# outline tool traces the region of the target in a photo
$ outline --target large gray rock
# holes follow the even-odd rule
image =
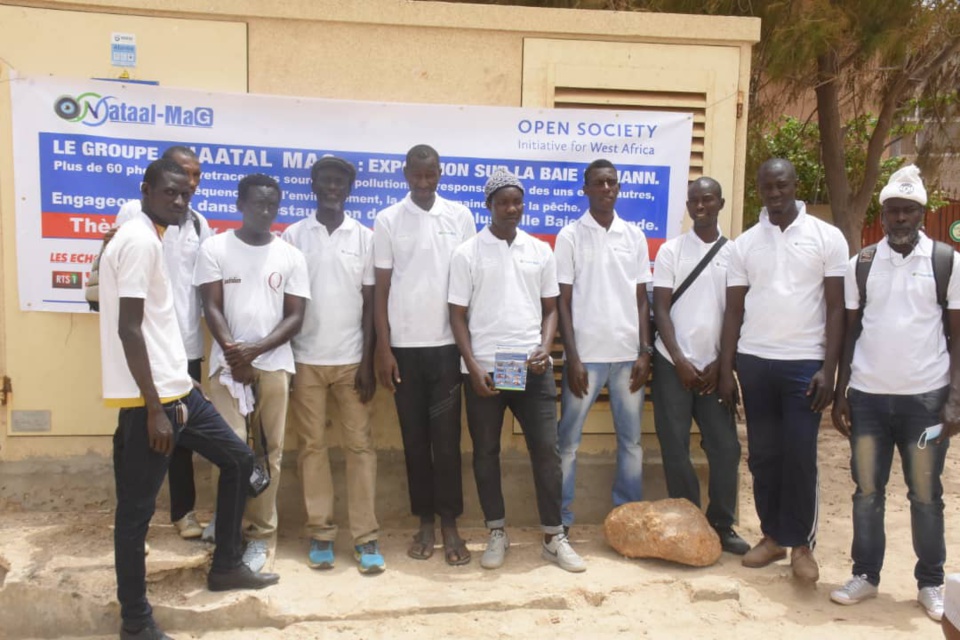
[[[604,523],[604,533],[609,544],[622,555],[631,558],[656,558],[687,565],[700,567],[712,565],[719,559],[722,551],[719,537],[698,508],[687,499],[667,499],[663,500],[627,503],[616,508],[609,513]]]

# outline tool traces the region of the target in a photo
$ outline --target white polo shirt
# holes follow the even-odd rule
[[[626,223],[615,213],[609,230],[602,227],[588,211],[576,221],[562,228],[557,236],[555,247],[558,282],[573,285],[571,307],[577,349],[581,362],[590,363],[633,361],[638,357],[640,345],[636,285],[652,282],[649,255],[645,235],[638,227]]]
[[[143,318],[141,326],[154,385],[162,401],[166,402],[188,395],[193,385],[187,370],[187,357],[179,334],[173,294],[165,263],[159,232],[147,215],[140,212],[119,229],[104,251],[100,263],[100,331],[103,399],[108,406],[127,407],[144,406],[144,400],[127,364],[123,346],[118,334],[120,298],[138,298],[144,301]]]
[[[924,393],[942,388],[950,383],[950,360],[943,328],[942,311],[937,303],[935,283],[931,259],[933,241],[921,232],[920,242],[906,258],[890,248],[886,238],[880,241],[866,283],[867,300],[863,315],[863,330],[856,344],[853,357],[850,387],[867,393],[905,395]],[[845,284],[845,303],[847,310],[859,309],[860,297],[855,275],[857,255],[849,261]],[[948,309],[960,309],[960,255],[954,252],[953,267],[947,293]]]
[[[448,302],[468,308],[468,325],[474,357],[486,371],[493,372],[497,345],[510,345],[532,349],[541,343],[542,299],[560,295],[556,274],[556,262],[549,245],[519,229],[512,244],[496,238],[486,226],[478,235],[464,243],[455,251],[451,263]],[[461,358],[462,372],[468,372]]]
[[[677,343],[684,356],[698,369],[702,369],[719,357],[722,321],[725,308],[727,263],[733,243],[727,242],[670,309],[670,317],[674,326]],[[676,291],[717,242],[704,243],[694,231],[690,230],[686,234],[670,240],[662,245],[656,257],[653,282],[655,288],[660,287]],[[662,356],[672,363],[672,358],[659,335],[654,346]]]
[[[826,310],[824,291],[824,278],[846,276],[848,253],[847,243],[839,229],[805,213],[805,204],[797,200],[798,216],[785,231],[770,222],[765,208],[761,212],[759,222],[736,239],[729,255],[727,278],[727,287],[747,286],[744,318],[737,351],[747,354],[774,360],[821,360],[825,357],[826,337],[825,332]]]
[[[301,332],[291,340],[295,362],[311,365],[349,365],[359,363],[362,358],[363,337],[362,318],[363,304],[362,287],[375,285],[373,261],[373,232],[348,216],[332,233],[312,215],[288,227],[281,237],[304,253],[309,277],[311,298],[307,303]]]
[[[239,342],[257,341],[270,334],[283,318],[284,295],[289,294],[310,300],[310,289],[305,259],[300,251],[280,238],[273,238],[270,243],[262,246],[252,246],[237,238],[235,232],[231,230],[213,237],[202,245],[193,283],[198,287],[209,282],[223,281],[223,312],[233,338]],[[264,371],[286,370],[291,373],[295,372],[292,348],[288,342],[272,350],[262,354],[253,361],[253,366]],[[225,362],[221,346],[215,339],[211,352],[209,369],[210,377],[216,376]]]
[[[451,254],[459,245],[476,234],[476,225],[472,214],[465,206],[445,199],[438,195],[432,208],[427,212],[414,203],[408,194],[403,200],[381,211],[377,216],[374,229],[375,268],[393,269],[388,305],[392,347],[427,347],[449,345],[455,342],[449,324],[449,313],[446,305]]]
[[[162,246],[174,297],[174,302],[180,334],[183,340],[188,359],[193,360],[203,357],[204,338],[200,323],[202,308],[202,303],[198,289],[193,284],[193,276],[200,246],[205,240],[215,235],[207,220],[199,213],[191,209],[191,214],[196,217],[200,224],[200,232],[199,237],[192,221],[183,228],[171,225],[167,229],[162,238]],[[141,213],[141,200],[130,200],[123,205],[116,216],[116,225],[121,225]]]

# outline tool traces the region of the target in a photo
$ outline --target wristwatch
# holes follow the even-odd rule
[[[654,351],[654,347],[647,345],[640,345],[640,355],[653,355]]]

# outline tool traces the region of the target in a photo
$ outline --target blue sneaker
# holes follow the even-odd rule
[[[309,566],[316,569],[333,569],[335,560],[333,549],[333,543],[329,541],[321,541],[313,539],[311,542],[308,558]]]
[[[372,540],[360,545],[356,545],[354,554],[355,558],[358,563],[358,570],[364,574],[376,574],[384,571],[385,567],[385,560],[381,554],[377,540]]]

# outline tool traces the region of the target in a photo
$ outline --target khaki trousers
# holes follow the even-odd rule
[[[261,424],[267,440],[268,456],[271,478],[268,488],[258,496],[247,500],[244,516],[245,523],[244,534],[245,539],[268,539],[275,536],[277,525],[276,495],[280,484],[281,465],[284,443],[285,422],[288,405],[290,374],[286,371],[266,371],[254,368],[256,396],[257,400],[254,412],[250,417],[251,424]],[[247,442],[246,419],[239,413],[237,401],[215,375],[210,381],[210,397],[215,407],[241,440]],[[256,450],[259,456],[259,434],[252,434],[256,441]]]
[[[378,539],[379,526],[375,515],[376,453],[373,447],[371,417],[372,403],[363,404],[353,385],[359,364],[326,366],[297,363],[288,417],[302,441],[298,461],[307,517],[307,531],[314,540],[334,541],[338,528],[334,521],[334,488],[330,464],[326,423],[328,392],[336,400],[341,418],[341,446],[345,457],[349,523],[354,545]]]

